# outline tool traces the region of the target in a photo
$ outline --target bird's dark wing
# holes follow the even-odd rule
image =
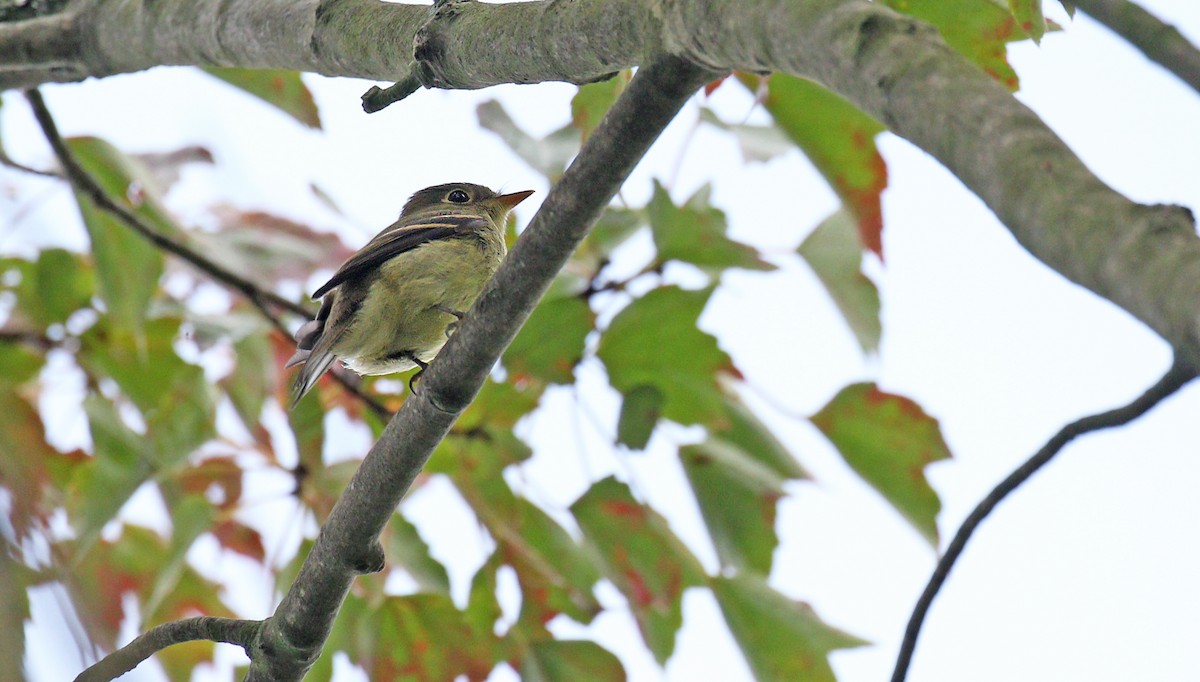
[[[381,232],[343,264],[328,282],[311,295],[313,299],[321,298],[331,290],[347,280],[376,268],[384,262],[400,254],[418,247],[430,241],[470,237],[487,227],[486,219],[464,215],[443,215],[409,224],[399,221]]]

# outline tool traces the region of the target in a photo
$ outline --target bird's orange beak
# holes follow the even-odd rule
[[[491,199],[490,201],[507,209],[511,209],[535,192],[531,190],[526,190],[497,196]]]

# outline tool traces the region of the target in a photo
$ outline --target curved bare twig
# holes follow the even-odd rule
[[[85,670],[76,677],[74,682],[109,682],[131,670],[155,653],[171,645],[198,640],[205,640],[239,645],[248,652],[256,640],[263,626],[263,621],[257,621],[204,616],[165,623],[153,628]]]
[[[1124,406],[1081,418],[1063,427],[1033,456],[1002,481],[981,501],[962,523],[936,567],[909,620],[891,680],[895,682],[904,682],[922,625],[931,605],[974,532],[992,511],[1007,497],[1045,465],[1066,445],[1076,437],[1091,432],[1126,424],[1140,417],[1197,376],[1197,372],[1178,359],[1163,377],[1136,399]]]

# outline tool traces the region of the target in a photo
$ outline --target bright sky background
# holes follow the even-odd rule
[[[695,100],[654,148],[622,191],[634,206],[648,198],[652,177],[668,183],[678,201],[711,181],[714,203],[728,212],[733,237],[759,245],[781,269],[771,274],[730,272],[702,320],[748,377],[743,393],[816,479],[792,486],[781,508],[773,586],[813,605],[822,618],[875,644],[832,656],[839,679],[850,682],[886,679],[913,603],[936,560],[927,543],[846,466],[804,417],[848,383],[867,379],[916,400],[939,421],[956,458],[927,470],[944,506],[938,521],[944,540],[989,489],[1067,421],[1126,402],[1155,381],[1171,362],[1166,344],[1120,310],[1067,282],[1028,256],[980,202],[927,155],[892,135],[880,138],[891,176],[885,199],[885,267],[873,268],[885,303],[881,356],[867,362],[794,248],[837,203],[810,165],[796,151],[767,164],[744,164],[732,139],[708,128],[693,129]],[[1129,428],[1084,438],[1007,501],[977,534],[930,614],[909,679],[916,681],[1194,680],[1200,677],[1195,645],[1200,636],[1200,544],[1196,532],[1200,390],[1192,386]],[[169,203],[187,221],[204,220],[203,209],[216,202],[270,210],[341,233],[355,247],[391,221],[410,192],[437,182],[464,180],[539,193],[517,209],[525,225],[547,190],[544,180],[474,122],[474,103],[497,97],[527,130],[541,135],[566,123],[572,87],[555,84],[501,87],[477,92],[423,91],[378,115],[366,116],[358,106],[366,82],[305,77],[317,98],[326,130],[309,132],[253,100],[189,69],[162,69],[44,90],[64,134],[97,134],[130,152],[161,151],[198,143],[215,151],[217,167],[190,169]],[[1200,97],[1081,14],[1070,22],[1048,4],[1067,30],[1009,50],[1023,84],[1019,93],[1104,180],[1136,201],[1196,206],[1200,198]],[[615,472],[663,513],[711,571],[718,564],[670,445],[697,437],[685,428],[661,428],[646,454],[609,454],[619,402],[595,361],[580,368],[582,391],[554,390],[543,411],[518,427],[538,453],[509,480],[566,524],[566,507],[596,478]],[[685,597],[685,626],[664,676],[642,644],[614,589],[604,585],[598,596],[616,609],[587,629],[560,618],[559,634],[594,636],[617,653],[636,682],[751,679],[709,593],[695,589]],[[457,598],[486,554],[483,534],[447,484],[435,479],[404,503],[438,557],[447,562]],[[31,243],[81,244],[82,231],[65,189],[39,180],[37,193],[0,196],[0,252],[27,252]],[[28,664],[34,682],[69,679],[80,667],[51,590],[36,594]],[[301,527],[282,479],[260,476],[249,481],[254,520],[274,552],[290,556]],[[202,543],[191,555],[207,575],[240,570],[240,588],[226,600],[248,617],[265,617],[273,606],[266,576]],[[0,117],[1,136],[13,157],[41,166],[50,158],[21,98],[9,94]],[[709,101],[727,121],[764,121],[744,91],[729,83]],[[1200,43],[1200,5],[1155,0],[1142,3]],[[47,422],[65,444],[87,441],[81,415],[55,414]],[[162,527],[155,495],[140,494],[124,509],[125,518]],[[370,439],[352,431],[327,452],[331,459],[362,456]],[[307,192],[311,181],[330,194],[346,214],[340,218]],[[159,680],[152,663],[121,679]],[[238,661],[241,653],[224,646],[222,660]],[[80,390],[69,377],[56,382],[67,392]],[[681,267],[669,274],[693,282],[694,274]],[[5,190],[19,180],[0,168]],[[343,667],[338,680],[360,679]],[[516,679],[503,668],[493,679]]]

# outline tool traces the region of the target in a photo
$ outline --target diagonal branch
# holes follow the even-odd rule
[[[41,128],[71,184],[99,207],[117,216],[139,235],[160,249],[178,257],[259,305],[271,305],[305,317],[311,316],[312,312],[305,306],[277,295],[236,274],[150,226],[136,214],[112,199],[77,161],[59,133],[56,125],[40,93],[35,88],[24,92]]]
[[[266,625],[259,646],[249,653],[253,661],[247,680],[299,680],[317,658],[354,577],[380,567],[379,533],[439,442],[478,391],[491,368],[565,262],[638,161],[692,93],[712,78],[712,73],[670,56],[641,69],[551,193],[464,321],[425,374],[418,394],[407,400],[369,452],[326,521],[294,584]]]
[[[1196,91],[1200,93],[1200,51],[1175,27],[1162,21],[1138,5],[1128,0],[1072,0],[1073,4],[1123,38],[1151,59],[1170,71]]]
[[[1079,419],[1065,426],[1048,441],[1037,453],[1015,470],[992,490],[975,508],[962,523],[937,565],[909,620],[892,677],[892,682],[904,682],[915,649],[918,636],[929,609],[967,543],[980,525],[1003,500],[1054,458],[1062,448],[1080,435],[1126,424],[1140,417],[1197,376],[1196,371],[1177,361],[1159,381],[1127,405]]]
[[[132,670],[140,663],[164,648],[189,641],[204,640],[238,645],[248,651],[260,633],[264,622],[214,617],[197,617],[166,623],[156,626],[82,672],[75,678],[75,682],[109,682]]]
[[[112,199],[79,164],[59,133],[53,118],[38,90],[30,90],[26,93],[36,118],[62,167],[67,178],[76,189],[85,194],[100,208],[114,214],[139,235],[159,248],[179,257],[214,279],[246,297],[268,322],[287,337],[290,333],[272,308],[279,308],[306,318],[313,316],[311,311],[302,304],[288,300],[247,280],[149,226],[136,214]],[[357,380],[339,369],[332,372],[334,379],[348,392],[360,400],[381,419],[391,419],[392,411],[359,387]]]

